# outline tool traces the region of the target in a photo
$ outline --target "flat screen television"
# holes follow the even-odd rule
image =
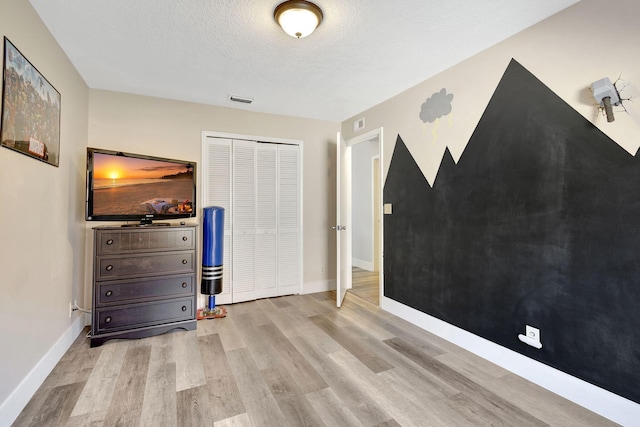
[[[93,148],[87,148],[86,199],[85,218],[89,221],[136,221],[135,225],[162,225],[166,223],[153,223],[157,220],[176,219],[196,217],[196,162],[172,159]]]

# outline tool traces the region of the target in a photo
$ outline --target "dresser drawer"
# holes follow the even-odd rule
[[[196,236],[194,227],[188,228],[171,228],[165,229],[156,227],[151,229],[98,230],[95,243],[97,255],[118,253],[150,251],[160,251],[190,249],[195,249]]]
[[[97,285],[96,305],[101,306],[125,302],[130,302],[138,300],[164,298],[168,297],[191,296],[195,294],[195,273],[190,275],[168,276],[156,277],[140,279],[118,280],[99,282]]]
[[[92,329],[97,333],[103,333],[107,332],[162,324],[185,320],[193,319],[195,314],[194,303],[194,297],[188,297],[169,300],[135,304],[131,304],[110,308],[105,308],[97,309],[94,318],[95,324]]]
[[[152,276],[156,276],[166,274],[178,274],[191,273],[195,272],[195,251],[181,251],[179,252],[169,252],[149,254],[133,254],[125,256],[102,256],[96,257],[94,274],[97,281],[101,280],[143,276],[147,275]]]

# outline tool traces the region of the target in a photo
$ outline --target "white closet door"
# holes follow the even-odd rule
[[[232,302],[231,297],[232,270],[231,241],[232,195],[232,181],[231,177],[232,163],[231,139],[215,138],[208,138],[207,143],[203,148],[203,184],[204,186],[202,207],[217,206],[225,208],[224,223],[223,266],[223,288],[221,293],[216,296],[216,304],[227,304]],[[205,301],[200,305],[205,305],[209,302]]]
[[[277,144],[256,143],[256,234],[255,269],[256,291],[258,298],[278,296],[277,267],[277,219],[278,215],[277,206]]]
[[[256,149],[254,141],[234,140],[232,145],[233,159],[232,201],[233,209],[232,233],[233,249],[233,267],[232,302],[238,302],[257,299],[255,281],[256,219]]]
[[[292,145],[278,145],[278,295],[284,295],[298,293],[300,289],[301,275],[301,251],[300,196],[301,192],[300,185],[300,162],[299,147]]]
[[[255,234],[241,234],[233,236],[233,249],[232,253],[233,259],[233,269],[232,300],[233,303],[257,299],[257,295],[255,287]]]
[[[216,137],[206,138],[203,149],[204,177],[204,206],[221,206],[225,209],[224,268],[223,291],[217,298],[217,303],[226,304],[268,297],[299,293],[302,278],[301,179],[301,151],[299,145],[277,144]]]

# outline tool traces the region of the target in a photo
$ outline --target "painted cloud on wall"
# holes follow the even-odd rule
[[[438,119],[451,113],[452,109],[451,101],[452,101],[454,94],[446,94],[446,87],[435,93],[422,104],[420,114],[420,119],[425,123],[433,123]]]
[[[446,88],[442,88],[440,91],[435,93],[422,104],[419,116],[420,120],[424,123],[423,127],[428,123],[434,123],[434,126],[432,130],[432,142],[436,142],[438,138],[438,130],[440,123],[439,119],[450,114],[452,111],[452,100],[454,95],[450,93],[446,94]]]

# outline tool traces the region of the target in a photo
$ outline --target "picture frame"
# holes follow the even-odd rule
[[[0,144],[4,147],[57,167],[59,165],[61,101],[61,95],[48,81],[5,36],[4,40],[2,102],[2,113],[0,123]]]

